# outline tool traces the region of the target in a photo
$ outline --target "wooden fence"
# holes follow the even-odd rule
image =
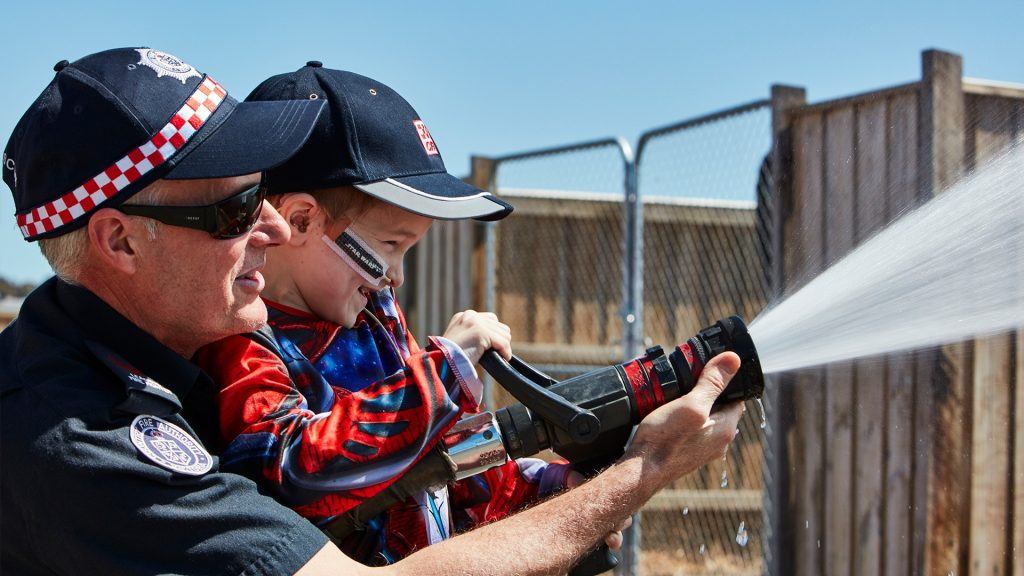
[[[806,371],[775,383],[772,393],[774,439],[775,559],[772,573],[806,575],[837,574],[1024,574],[1024,361],[1024,339],[1018,334],[983,339],[931,351],[896,355]],[[775,293],[790,293],[905,210],[941,193],[961,176],[1024,135],[1024,88],[963,78],[960,56],[929,50],[922,56],[922,81],[808,106],[802,89],[778,86],[773,89],[774,166],[781,209],[776,224]]]
[[[782,575],[857,574],[1024,574],[1024,342],[1016,333],[924,351],[825,367],[777,379],[769,389],[770,455],[766,500],[772,503],[769,573]],[[777,86],[772,89],[774,142],[770,158],[776,187],[775,208],[749,215],[750,243],[756,236],[757,217],[773,217],[772,280],[776,297],[792,292],[901,213],[941,193],[964,174],[1024,135],[1024,88],[963,78],[959,56],[931,50],[922,55],[922,80],[843,99],[808,104],[802,88]],[[619,359],[618,287],[581,284],[575,292],[538,292],[542,285],[557,286],[557,278],[542,282],[539,254],[523,248],[533,258],[522,258],[502,274],[521,283],[503,286],[493,304],[499,309],[525,311],[520,320],[510,318],[518,336],[518,349],[532,362],[602,364]],[[440,333],[451,314],[465,308],[484,309],[486,268],[483,225],[465,222],[436,225],[411,259],[410,284],[404,297],[414,326],[421,333]],[[690,293],[693,303],[679,302],[680,309],[645,310],[646,332],[664,345],[689,334],[689,323],[672,321],[712,303],[753,316],[760,304],[742,294],[726,295]],[[517,197],[518,214],[500,226],[528,244],[532,230],[573,226],[570,220],[603,215],[601,202],[567,211],[563,201]],[[620,261],[589,254],[554,270],[572,270],[574,281]],[[686,207],[658,207],[648,226],[677,225],[688,217]],[[493,185],[494,162],[476,157],[472,182],[485,189]],[[647,246],[648,258],[674,256],[672,247]],[[761,488],[754,477],[744,487]],[[669,492],[660,498],[677,498],[682,492]]]

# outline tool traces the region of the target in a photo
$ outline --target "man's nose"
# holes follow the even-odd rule
[[[268,247],[277,246],[286,243],[290,238],[290,229],[285,220],[269,201],[264,200],[261,213],[254,227],[250,237],[250,242],[257,246]]]

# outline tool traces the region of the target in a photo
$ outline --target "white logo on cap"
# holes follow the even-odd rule
[[[186,475],[199,476],[209,472],[212,467],[212,457],[193,437],[179,427],[156,416],[140,415],[133,420],[130,432],[131,441],[141,453],[154,463],[166,469]]]
[[[13,158],[9,158],[5,153],[3,156],[3,164],[4,168],[12,172],[12,176],[13,182],[15,187],[17,187],[17,176],[15,162]]]
[[[416,130],[427,155],[438,155],[439,152],[433,139],[424,123],[420,120],[415,120],[413,123]]]
[[[169,76],[178,79],[184,84],[187,78],[192,77],[201,77],[200,73],[191,66],[180,59],[172,55],[161,51],[145,48],[140,48],[135,50],[140,54],[141,58],[138,64],[143,65],[157,72],[158,77]]]

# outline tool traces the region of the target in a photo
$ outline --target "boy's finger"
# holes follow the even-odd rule
[[[500,356],[507,360],[511,360],[512,353],[511,348],[511,344],[509,339],[495,336],[492,336],[490,342],[490,347],[499,353]]]

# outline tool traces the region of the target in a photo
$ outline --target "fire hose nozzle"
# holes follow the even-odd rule
[[[762,397],[764,390],[764,379],[760,361],[755,347],[745,323],[737,314],[720,320],[714,324],[703,329],[685,343],[677,347],[670,355],[670,360],[679,380],[680,391],[683,396],[691,391],[707,363],[713,357],[726,351],[732,351],[742,359],[740,369],[716,401],[716,404]]]

